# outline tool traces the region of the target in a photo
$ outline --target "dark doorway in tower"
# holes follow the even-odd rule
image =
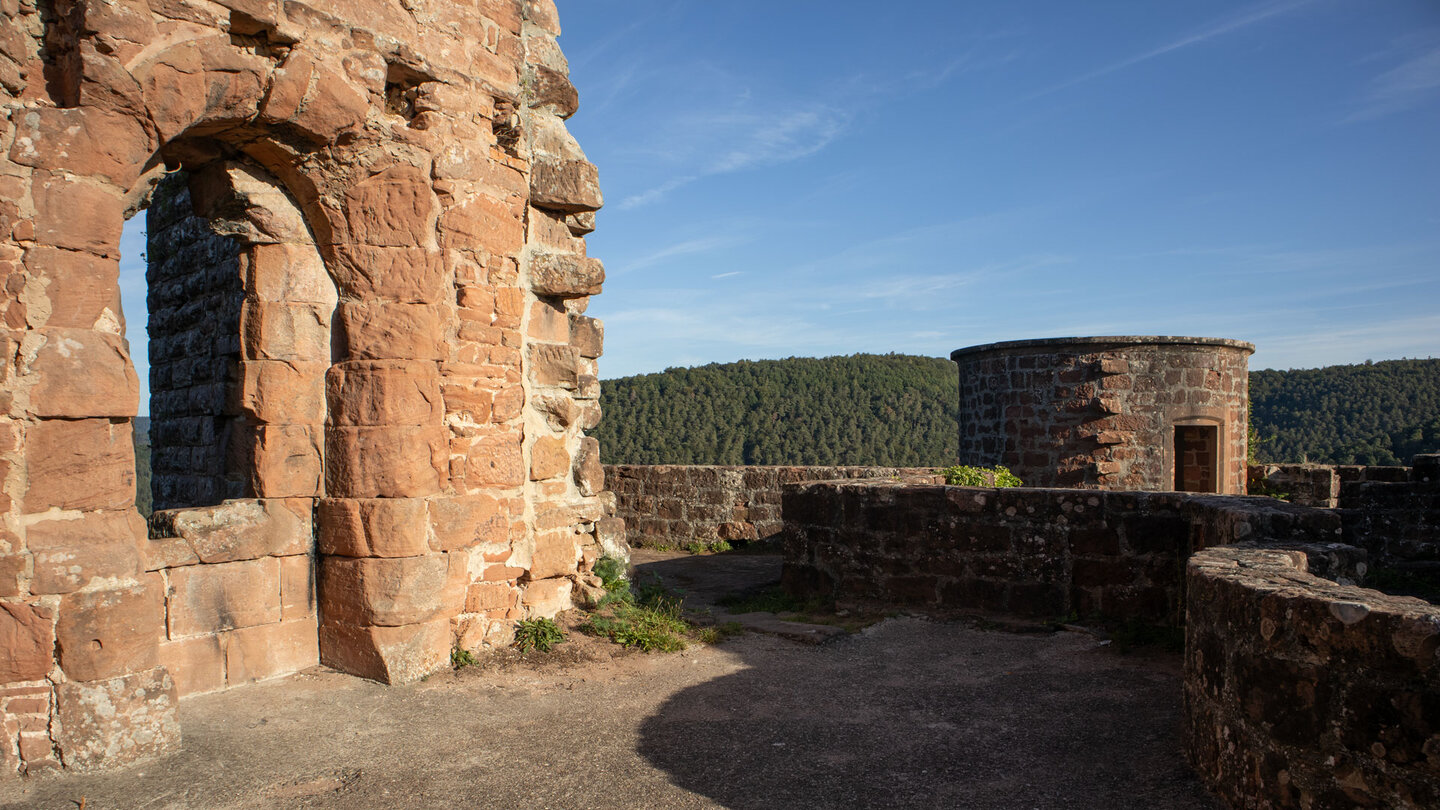
[[[1219,491],[1218,425],[1180,425],[1175,428],[1174,446],[1175,450],[1175,489],[1179,491],[1214,493]]]

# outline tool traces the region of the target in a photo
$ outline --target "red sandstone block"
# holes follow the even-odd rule
[[[427,501],[410,498],[383,498],[379,499],[322,499],[318,506],[319,527],[318,546],[321,554],[351,557],[407,557],[423,555],[430,550],[426,530]]]
[[[0,685],[22,681],[40,680],[47,676],[53,664],[55,640],[52,611],[44,606],[13,603],[0,603],[0,649],[6,653],[0,660]]]
[[[169,571],[168,634],[171,639],[277,622],[281,617],[279,561],[272,556],[255,560],[189,567]]]
[[[214,634],[160,643],[158,651],[158,660],[160,665],[165,667],[174,681],[177,694],[182,697],[189,695],[219,691],[225,687],[225,670],[224,653],[219,635]]]
[[[331,313],[327,305],[282,303],[247,300],[242,304],[241,321],[241,356],[247,360],[280,360],[304,362],[328,362],[331,356],[330,329]]]
[[[227,634],[225,649],[227,686],[271,678],[316,666],[319,662],[318,627],[313,617],[239,629]]]
[[[81,773],[119,766],[141,759],[168,753],[180,745],[180,727],[176,714],[177,698],[174,683],[163,668],[157,668],[100,681],[60,683],[56,687],[56,741],[65,758],[66,769]]]
[[[34,239],[41,244],[110,256],[117,255],[123,221],[124,199],[119,189],[107,183],[85,180],[36,170],[32,184],[32,194],[36,207]]]
[[[42,512],[53,507],[65,509],[125,509],[133,505],[135,489],[134,457],[129,424],[114,424],[106,419],[41,421],[27,426],[25,447],[28,482],[24,503],[26,512]]]
[[[346,673],[391,684],[412,683],[448,665],[451,648],[450,619],[446,617],[420,624],[397,627],[361,627],[327,619],[319,628],[320,662]]]
[[[482,437],[473,444],[467,457],[466,485],[477,488],[506,488],[519,486],[525,481],[525,471],[520,443],[520,436],[518,432]]]
[[[27,547],[33,556],[33,578],[29,587],[32,594],[61,594],[76,591],[96,580],[134,580],[142,572],[141,551],[146,533],[145,521],[134,511],[85,513],[75,519],[39,521],[27,529]]]
[[[157,639],[161,636],[164,611],[163,593],[157,582],[151,581],[144,585],[110,590],[73,593],[62,598],[55,631],[58,660],[67,677],[76,681],[95,681],[147,670],[157,665]]]
[[[443,412],[439,372],[434,362],[401,360],[355,361],[334,365],[326,376],[326,389],[332,425],[352,426],[437,425],[443,421]]]
[[[281,621],[315,616],[316,611],[315,572],[316,561],[311,555],[305,554],[279,558],[281,597]]]
[[[326,488],[332,496],[350,498],[393,497],[398,498],[422,497],[439,492],[449,468],[449,449],[448,430],[439,426],[404,426],[400,427],[334,427],[327,429]]]
[[[423,239],[420,246],[425,248],[424,235],[434,234],[439,205],[428,177],[417,167],[406,165],[393,166],[354,185],[346,192],[344,224],[349,236],[342,243],[392,247],[415,247],[417,238]]]
[[[433,249],[411,246],[386,247],[363,245],[335,245],[332,265],[337,283],[349,297],[359,300],[386,300],[407,303],[434,304],[444,300],[446,293],[444,266],[441,252]]]
[[[258,424],[323,424],[325,420],[325,373],[330,363],[275,360],[249,360],[240,362],[241,377],[237,389],[240,412]]]
[[[28,366],[28,375],[33,375],[36,383],[31,393],[31,412],[38,416],[74,418],[132,416],[136,411],[138,400],[138,382],[124,341],[119,335],[86,329],[44,328],[37,333],[45,339]]]
[[[437,305],[379,302],[346,302],[340,304],[338,311],[342,323],[347,360],[440,360],[445,358],[444,333],[445,313]]]
[[[509,523],[498,499],[483,495],[436,498],[427,501],[431,548],[435,551],[453,551],[472,547],[484,543],[502,544],[508,541]]]
[[[320,611],[327,619],[356,626],[397,626],[417,624],[458,613],[463,602],[468,576],[466,555],[456,553],[400,558],[325,558],[320,567]]]
[[[573,575],[576,571],[578,553],[573,532],[566,530],[537,533],[531,566],[527,576],[532,580],[542,580],[552,577]]]
[[[35,246],[25,253],[25,266],[30,275],[43,280],[52,311],[44,326],[93,330],[106,317],[119,317],[121,312],[118,283],[118,260],[85,253],[45,246]]]

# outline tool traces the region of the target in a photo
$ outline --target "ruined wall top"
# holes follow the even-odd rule
[[[1233,348],[1252,355],[1255,350],[1254,344],[1239,340],[1220,338],[1176,336],[1093,336],[1042,338],[997,342],[956,349],[950,355],[952,360],[975,355],[1012,350],[1045,350],[1057,352],[1073,347],[1078,351],[1120,350],[1128,346],[1138,347],[1157,346],[1196,346]]]

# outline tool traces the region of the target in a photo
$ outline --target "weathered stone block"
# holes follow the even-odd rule
[[[105,183],[78,180],[37,170],[31,191],[36,205],[35,226],[35,240],[40,244],[111,256],[117,253],[123,223],[124,200],[118,188]]]
[[[241,378],[237,387],[240,412],[254,422],[264,424],[322,424],[325,420],[325,375],[330,363],[275,360],[250,360],[240,363]]]
[[[532,581],[523,587],[522,603],[529,615],[533,617],[538,616],[552,617],[556,614],[574,607],[571,598],[574,584],[569,578],[557,578]]]
[[[158,649],[158,661],[169,673],[174,682],[178,697],[218,691],[225,688],[225,660],[221,637],[213,634],[186,639],[162,642]]]
[[[575,389],[579,383],[579,371],[578,356],[574,347],[546,344],[536,344],[529,347],[529,366],[532,381],[539,385]]]
[[[168,636],[173,639],[277,622],[281,620],[280,579],[279,561],[272,556],[255,560],[189,567],[169,571]]]
[[[26,252],[25,265],[31,275],[41,279],[50,305],[50,314],[44,326],[90,330],[122,321],[118,282],[118,260],[85,253],[37,245]]]
[[[44,606],[15,603],[0,603],[0,648],[5,654],[0,657],[0,684],[39,680],[47,677],[54,663],[55,638],[52,612]]]
[[[319,665],[318,627],[314,618],[302,618],[294,620],[239,629],[227,634],[225,646],[225,661],[228,686],[285,675]]]
[[[124,339],[115,334],[84,329],[45,328],[37,331],[44,340],[28,367],[28,373],[37,377],[36,384],[31,393],[31,412],[38,416],[74,418],[134,416],[138,407],[138,383]]]
[[[420,557],[390,558],[325,558],[320,567],[320,609],[327,622],[332,620],[358,626],[398,626],[416,624],[459,612],[468,578],[466,559],[462,554],[432,554]]]
[[[396,627],[369,626],[363,627],[328,620],[320,625],[320,662],[346,673],[390,684],[412,683],[448,665],[451,647],[450,619],[446,617],[421,624]]]
[[[531,459],[530,480],[542,480],[557,478],[570,469],[570,457],[563,438],[542,436],[537,438],[531,449]]]
[[[337,283],[347,295],[358,300],[388,300],[406,303],[434,304],[444,300],[446,290],[443,257],[438,250],[410,246],[398,247],[384,247],[364,245],[338,245],[333,248],[332,267]]]
[[[569,160],[557,161],[545,160],[532,163],[531,188],[531,203],[537,207],[570,213],[574,213],[597,210],[603,206],[603,196],[599,188],[598,171],[594,165],[582,160]]]
[[[241,354],[245,360],[277,360],[328,363],[331,356],[330,321],[331,311],[324,305],[302,303],[298,304],[247,300],[242,304],[241,319]]]
[[[483,437],[477,440],[471,447],[467,457],[466,482],[469,486],[481,488],[505,488],[519,486],[525,481],[525,471],[519,433]]]
[[[142,572],[141,551],[146,533],[145,521],[135,511],[82,513],[78,518],[45,520],[31,525],[27,530],[27,548],[33,555],[33,577],[29,590],[34,594],[60,594],[73,592],[100,580],[133,580]]]
[[[260,425],[250,427],[243,435],[242,453],[248,463],[252,492],[263,499],[314,497],[321,492],[321,472],[320,427],[306,425]]]
[[[587,497],[598,495],[604,489],[605,483],[604,469],[600,461],[600,447],[598,439],[591,437],[583,437],[574,460],[573,475],[581,494]]]
[[[314,618],[316,611],[315,574],[316,559],[308,554],[278,558],[280,566],[281,600],[281,617],[283,621],[301,618]]]
[[[600,294],[605,277],[603,264],[597,259],[571,254],[541,254],[532,257],[529,267],[530,287],[538,295],[573,298]]]
[[[448,431],[442,427],[335,427],[327,429],[326,490],[332,496],[350,498],[401,498],[422,497],[439,492],[448,471],[449,453]]]
[[[483,495],[434,498],[427,501],[431,546],[434,551],[453,551],[467,548],[483,543],[504,543],[508,541],[509,521],[500,508],[500,502],[495,498]]]
[[[547,578],[572,575],[576,573],[579,556],[574,534],[570,531],[562,530],[536,534],[532,563],[527,576],[532,580],[542,580]]]
[[[318,545],[321,554],[351,557],[412,557],[426,554],[430,550],[427,538],[426,501],[412,498],[382,498],[378,499],[325,499],[320,501],[317,514],[319,523]]]
[[[439,207],[428,178],[423,171],[413,166],[399,165],[387,169],[353,186],[345,195],[345,221],[350,237],[347,241],[365,245],[393,247],[415,247],[418,239],[423,248],[426,234],[433,234]]]
[[[361,303],[341,302],[339,311],[347,360],[439,360],[445,358],[444,335],[440,311],[433,305],[381,302]]]
[[[442,423],[444,412],[439,370],[435,362],[417,361],[382,360],[378,361],[354,361],[339,364],[331,368],[326,378],[326,387],[332,424],[350,426],[435,425]]]
[[[184,539],[200,561],[207,564],[248,560],[266,556],[302,554],[309,551],[312,534],[309,500],[245,499],[227,501],[219,506],[158,511],[152,519],[158,531]]]
[[[252,244],[245,253],[245,261],[240,263],[244,293],[258,301],[284,303],[321,305],[322,310],[333,309],[339,296],[334,283],[328,277],[324,263],[314,244],[274,243]]]
[[[101,109],[33,107],[14,117],[16,128],[9,157],[16,163],[41,169],[63,167],[78,175],[107,179],[122,188],[135,181],[155,145],[153,140],[135,117]]]
[[[69,682],[56,685],[56,711],[59,722],[55,740],[63,755],[67,769],[83,773],[132,763],[171,752],[180,746],[181,732],[176,710],[178,701],[174,682],[162,667],[95,682]]]
[[[604,324],[599,319],[578,315],[570,315],[571,344],[576,350],[580,357],[587,358],[598,358],[603,354]]]
[[[57,658],[67,677],[74,681],[95,681],[147,670],[157,665],[157,643],[161,636],[164,611],[163,594],[158,582],[150,581],[143,585],[109,590],[72,593],[62,597],[56,629]]]

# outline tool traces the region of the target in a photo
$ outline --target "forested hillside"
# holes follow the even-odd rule
[[[1251,373],[1252,423],[1262,440],[1256,452],[1264,461],[1303,461],[1350,464],[1404,464],[1416,453],[1440,451],[1440,360],[1401,360],[1288,371],[1261,370]]]
[[[958,380],[956,366],[946,359],[899,355],[856,355],[845,357],[787,359],[716,364],[606,381],[602,387],[603,421],[595,433],[608,463],[873,465],[934,466],[952,464],[958,441],[956,418]]]
[[[606,381],[602,387],[603,420],[596,432],[608,463],[829,464],[938,466],[953,463],[956,450],[957,367],[945,359],[895,355],[857,355],[716,364]],[[1406,463],[1414,453],[1440,451],[1440,360],[1405,360],[1307,370],[1253,372],[1251,376],[1252,422],[1262,442],[1256,450],[1260,460],[1384,464]]]

